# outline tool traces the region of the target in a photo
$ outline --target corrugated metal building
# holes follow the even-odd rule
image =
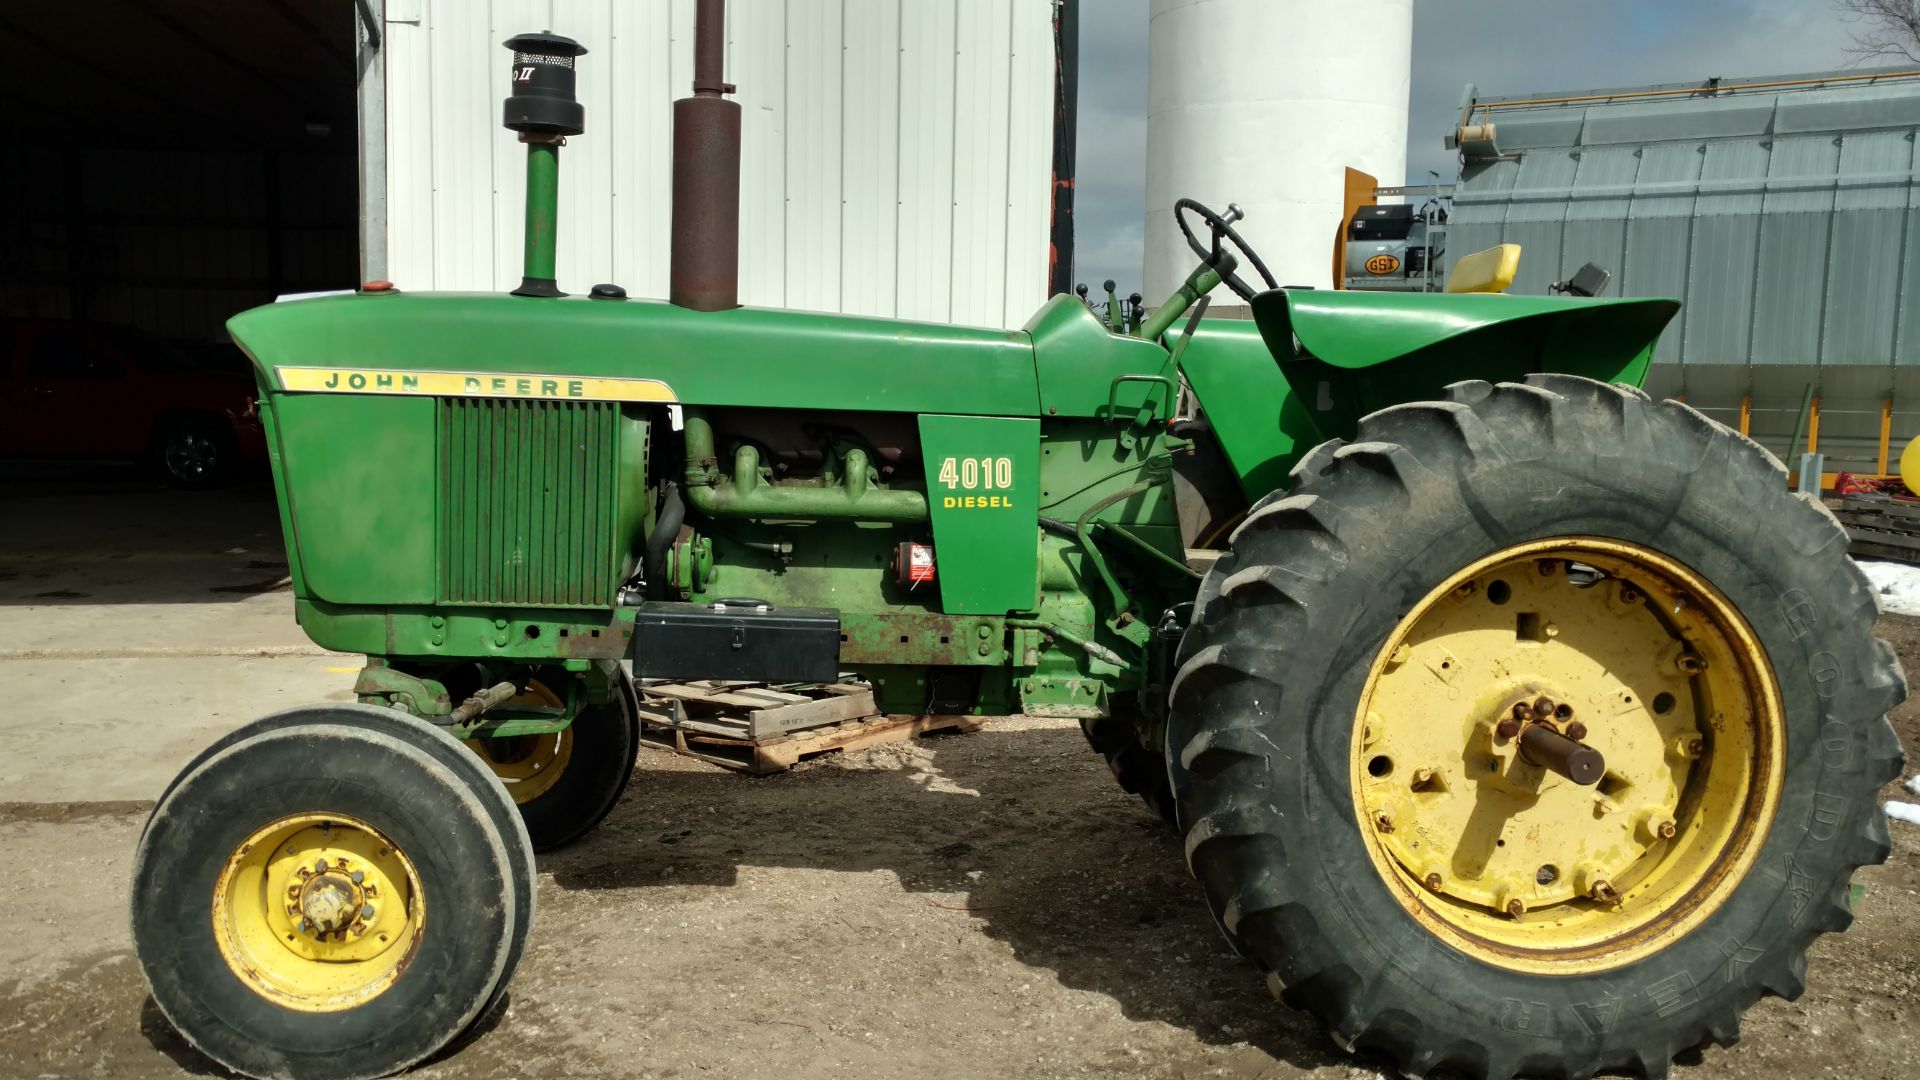
[[[1915,183],[1916,128],[1920,128],[1920,71],[1884,69],[1499,98],[1467,96],[1460,125],[1493,125],[1493,139],[1459,138],[1463,163],[1454,195],[1450,249],[1456,256],[1507,241],[1525,246],[1515,292],[1540,293],[1590,260],[1613,271],[1612,295],[1679,297],[1686,306],[1663,340],[1649,389],[1686,399],[1729,423],[1739,423],[1744,401],[1753,435],[1784,455],[1809,384],[1821,402],[1818,449],[1828,454],[1828,470],[1876,471],[1885,402],[1892,401],[1893,452],[1920,431],[1920,193]]]
[[[734,0],[729,5],[728,74],[744,112],[741,241],[741,301],[752,305],[812,309],[993,326],[1019,326],[1046,299],[1055,56],[1051,0]],[[558,280],[572,292],[599,281],[618,282],[635,295],[667,294],[671,101],[690,92],[693,0],[386,0],[384,138],[367,126],[386,214],[368,248],[385,244],[385,275],[407,289],[505,289],[520,278],[524,150],[500,124],[500,103],[508,93],[505,37],[524,30],[550,29],[586,44],[578,93],[587,110],[587,132],[563,150]]]

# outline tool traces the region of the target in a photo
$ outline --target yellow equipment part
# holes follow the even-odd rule
[[[381,994],[397,979],[416,953],[424,927],[425,903],[419,876],[408,857],[372,826],[353,817],[330,812],[313,812],[281,818],[254,832],[230,857],[214,889],[212,911],[216,944],[234,976],[256,993],[290,1009],[303,1012],[333,1012],[355,1007]]]
[[[501,737],[481,737],[465,740],[467,746],[481,757],[503,783],[517,805],[525,805],[552,789],[570,763],[573,747],[573,731],[570,726],[557,732]],[[556,693],[538,680],[530,680],[524,692],[512,699],[514,705],[541,708],[560,708],[564,703]]]
[[[1414,607],[1377,657],[1355,724],[1351,788],[1375,866],[1408,912],[1443,940],[1493,966],[1550,975],[1604,970],[1643,958],[1683,935],[1718,909],[1751,866],[1772,820],[1784,771],[1784,713],[1767,658],[1744,619],[1703,577],[1656,552],[1615,539],[1571,537],[1520,544],[1465,568]],[[1603,753],[1605,775],[1590,786],[1556,774],[1526,756],[1520,735],[1537,724]]]
[[[1900,455],[1898,469],[1899,478],[1909,491],[1920,492],[1920,436],[1907,443]]]
[[[1516,276],[1522,249],[1520,244],[1506,243],[1482,251],[1462,256],[1447,273],[1446,293],[1501,293],[1511,286]]]

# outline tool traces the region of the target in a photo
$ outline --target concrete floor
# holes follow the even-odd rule
[[[358,658],[333,655],[310,644],[294,622],[272,489],[262,483],[214,492],[176,492],[145,481],[137,473],[44,471],[0,476],[0,675],[15,705],[0,715],[0,738],[37,751],[0,757],[0,803],[152,800],[197,749],[249,719],[278,708],[321,700],[348,700]]]

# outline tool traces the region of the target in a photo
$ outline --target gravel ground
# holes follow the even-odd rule
[[[1183,866],[1179,842],[1112,781],[1069,722],[1009,719],[979,731],[807,764],[788,774],[757,780],[648,751],[625,801],[591,838],[541,861],[538,923],[506,1008],[476,1040],[415,1074],[432,1078],[585,1076],[734,1077],[953,1076],[1374,1077],[1374,1065],[1344,1056],[1309,1021],[1278,1009],[1255,973],[1223,946]],[[130,952],[124,914],[127,861],[146,807],[122,802],[2,805],[9,868],[0,885],[0,1076],[168,1077],[219,1073],[174,1036],[148,999]],[[1920,829],[1895,823],[1892,860],[1855,877],[1866,888],[1853,931],[1818,942],[1800,1002],[1763,1001],[1748,1014],[1742,1045],[1685,1059],[1675,1075],[1775,1080],[1800,1077],[1913,1078],[1920,1070]],[[1880,629],[1920,673],[1920,620],[1888,616]],[[1910,702],[1895,715],[1904,744],[1920,746],[1920,707]]]

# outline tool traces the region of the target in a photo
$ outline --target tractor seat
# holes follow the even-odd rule
[[[1491,248],[1463,256],[1454,264],[1447,276],[1445,293],[1501,293],[1510,287],[1516,276],[1522,249],[1520,244],[1504,243]]]

